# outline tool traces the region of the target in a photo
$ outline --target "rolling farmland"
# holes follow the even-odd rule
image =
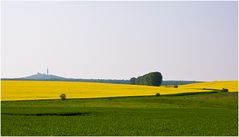
[[[157,87],[133,85],[108,84],[98,83],[76,82],[62,82],[40,81],[2,81],[1,122],[1,135],[6,136],[33,136],[59,136],[63,135],[72,136],[81,136],[100,135],[105,136],[109,135],[114,136],[166,136],[170,135],[179,136],[192,136],[196,135],[201,136],[205,135],[210,136],[215,136],[219,135],[226,136],[228,135],[233,136],[238,136],[238,93],[237,89],[238,81],[226,81],[210,82],[182,85],[177,88],[171,87]],[[60,100],[59,94],[65,93],[68,99],[64,100]],[[221,88],[227,88],[230,92],[221,92]],[[159,92],[162,96],[154,96]],[[189,94],[194,92],[198,94]],[[190,93],[188,94],[179,94],[181,93]]]
[[[151,135],[160,136],[167,136],[171,135],[176,136],[191,136],[196,135],[201,136],[205,135],[210,136],[214,136],[219,135],[224,136],[228,135],[233,136],[238,136],[238,113],[237,109],[238,105],[238,95],[236,91],[232,93],[217,93],[176,96],[166,96],[136,97],[85,99],[53,100],[16,101],[2,101],[2,112],[1,135],[5,136],[9,136],[13,135],[18,136],[22,135],[27,136],[35,135],[36,136],[59,136],[64,135],[71,136],[110,135],[127,136],[131,135],[136,136],[147,136]]]

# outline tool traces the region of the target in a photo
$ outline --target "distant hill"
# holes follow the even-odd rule
[[[85,79],[67,78],[55,75],[50,74],[38,73],[36,74],[25,77],[17,78],[2,78],[2,80],[37,80],[35,81],[39,80],[54,81],[67,81],[84,82],[95,82],[106,83],[123,84],[130,84],[130,81],[128,80],[107,79]],[[171,80],[166,80],[168,81],[163,81],[161,85],[182,85],[186,84],[199,83],[199,81],[189,81]]]
[[[39,80],[54,81],[67,81],[84,82],[95,82],[106,83],[123,84],[129,84],[129,80],[125,80],[109,79],[81,79],[71,78],[67,78],[55,75],[50,74],[38,73],[36,74],[25,77],[17,78],[2,78],[2,80],[37,80],[35,81]]]
[[[35,80],[66,80],[67,78],[62,77],[54,75],[48,74],[39,73],[29,76],[21,78],[20,79]]]

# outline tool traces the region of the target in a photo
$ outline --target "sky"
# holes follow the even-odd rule
[[[190,1],[182,2],[164,1],[154,1],[148,2],[144,1],[132,2],[126,1],[116,2],[110,1],[100,2],[94,1],[90,2],[76,1],[51,1],[35,2],[31,1],[15,2],[14,1],[1,3],[1,77],[6,78],[22,77],[38,73],[46,73],[46,69],[49,68],[49,73],[70,78],[119,79],[128,79],[132,77],[136,77],[151,72],[158,71],[162,73],[164,80],[202,80],[206,81],[223,80],[235,80],[238,76],[238,21],[237,2],[228,2],[224,1],[214,2],[200,1],[202,2]]]

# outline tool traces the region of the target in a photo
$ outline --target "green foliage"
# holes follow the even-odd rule
[[[142,76],[139,76],[139,77],[135,79],[136,78],[131,78],[132,81],[135,80],[135,84],[139,85],[143,85],[156,86],[160,86],[162,82],[162,76],[160,72],[153,72],[146,74]]]
[[[160,93],[156,93],[156,96],[160,96]]]
[[[136,84],[136,78],[134,77],[130,79],[130,84]]]
[[[136,80],[136,84],[141,85],[143,85],[143,76],[139,76]]]

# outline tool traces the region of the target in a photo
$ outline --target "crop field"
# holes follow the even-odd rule
[[[159,87],[132,85],[95,83],[79,82],[36,81],[7,81],[3,80],[1,83],[1,135],[6,136],[22,136],[41,135],[48,136],[52,135],[57,136],[63,135],[72,136],[105,135],[149,136],[151,135],[160,136],[175,135],[173,136],[202,135],[214,136],[218,135],[227,136],[225,135],[238,136],[238,81],[222,81],[198,83],[185,85],[181,85],[177,88],[170,86],[163,86]],[[66,93],[67,100],[60,100],[60,94]],[[229,90],[229,92],[221,92],[223,87]],[[155,95],[160,92],[160,96]]]
[[[160,93],[160,95],[172,94],[192,92],[206,92],[214,90],[220,90],[223,88],[229,89],[229,92],[237,92],[238,86],[238,81],[226,81],[208,82],[191,84],[185,85],[181,85],[177,88],[163,86],[159,87],[147,86],[136,85],[118,84],[114,84],[83,82],[74,82],[40,81],[20,81],[14,80],[16,81],[10,80],[12,81],[3,80],[1,83],[1,101],[20,100],[28,100],[51,99],[59,99],[62,93],[66,94],[66,97],[70,99],[79,98],[91,98],[110,97],[133,96],[149,96],[157,94],[155,93]]]
[[[212,136],[216,135],[227,136],[238,136],[238,92],[226,93],[222,92],[214,93],[209,92],[191,95],[171,95],[140,97],[120,97],[108,98],[86,99],[75,99],[61,100],[57,99],[53,100],[15,101],[2,101],[1,128],[1,135],[5,136],[9,136],[13,135],[18,136],[22,135],[27,136],[35,135],[38,136],[42,135],[46,136],[51,135],[57,136],[64,135],[73,136],[88,135],[116,135],[121,136],[125,135],[144,136],[154,135],[159,136],[163,136],[172,135],[177,136],[198,135],[200,136],[205,135]]]

